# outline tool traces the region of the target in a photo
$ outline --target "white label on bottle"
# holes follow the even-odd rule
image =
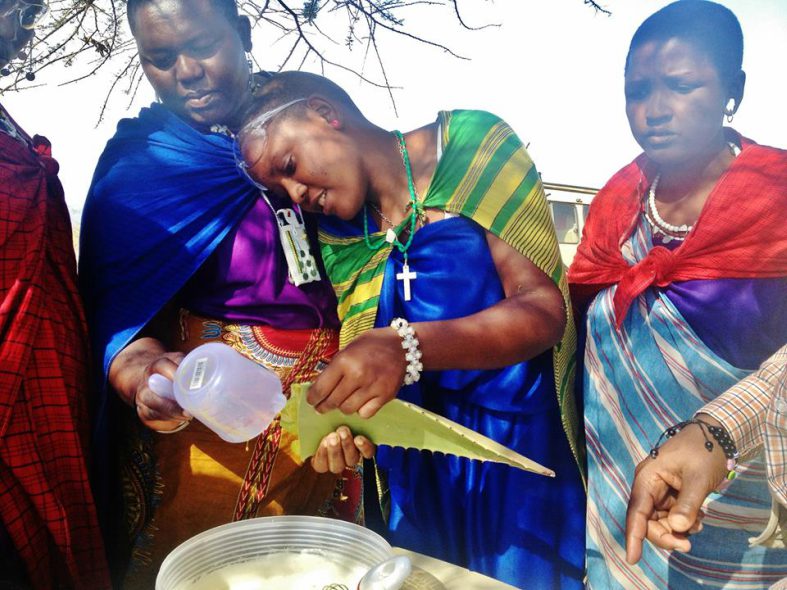
[[[191,378],[189,388],[191,391],[202,387],[205,375],[205,371],[209,357],[204,357],[197,360]]]

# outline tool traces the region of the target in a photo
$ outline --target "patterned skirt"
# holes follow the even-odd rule
[[[360,470],[347,470],[341,476],[317,473],[293,451],[294,435],[282,430],[277,418],[265,432],[245,444],[228,444],[196,420],[176,434],[158,434],[137,426],[130,460],[125,460],[123,477],[127,527],[133,542],[132,558],[122,588],[153,588],[159,566],[168,553],[185,540],[209,528],[239,519],[286,514],[317,515],[357,522],[362,522],[362,478]],[[177,340],[181,351],[186,352],[208,341],[222,341],[256,362],[277,373],[287,396],[291,384],[313,380],[338,349],[338,334],[332,330],[281,330],[268,327],[233,324],[199,317],[183,309],[180,314]]]

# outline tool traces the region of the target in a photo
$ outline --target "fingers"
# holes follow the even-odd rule
[[[323,382],[316,393],[311,394],[320,379],[313,384],[306,399],[312,404],[312,399],[318,400],[314,408],[321,413],[336,409],[347,415],[357,413],[363,418],[368,418],[374,415],[388,401],[393,398],[396,392],[391,395],[386,395],[386,392],[375,384],[369,387],[359,386],[357,381],[350,378],[343,378],[336,382],[332,390],[324,397],[325,384],[330,381]]]
[[[330,433],[324,437],[311,461],[313,469],[320,473],[330,472],[336,474],[340,474],[348,467],[352,467],[360,463],[362,458],[370,458],[374,455],[375,447],[369,440],[362,436],[354,437],[347,426],[341,426],[334,432]]]
[[[192,416],[180,407],[175,401],[160,397],[150,390],[140,390],[137,395],[135,406],[137,414],[143,422],[158,421],[180,421],[192,419]]]
[[[307,401],[320,412],[324,412],[337,409],[346,414],[352,414],[360,411],[372,398],[381,398],[360,412],[363,417],[370,417],[387,401],[395,397],[402,384],[402,376],[406,362],[399,338],[394,331],[386,328],[370,330],[356,339],[336,355],[322,374],[318,376],[307,394]]]
[[[360,455],[356,449],[354,462],[351,456],[349,462],[345,456],[344,441],[336,431],[329,434],[324,438],[312,460],[312,464],[316,471],[323,473],[329,471],[335,474],[340,474],[347,467],[358,463]],[[347,436],[351,447],[355,450],[351,436]]]
[[[700,511],[698,518],[693,525],[686,534],[691,535],[696,534],[702,531],[704,527],[702,520],[705,516],[704,512]]]
[[[647,491],[644,479],[635,478],[626,516],[626,561],[633,566],[641,559],[643,541],[648,533],[649,521],[653,514],[655,507],[655,503],[653,495]]]
[[[342,456],[344,466],[348,467],[356,465],[361,462],[362,456],[354,441],[353,436],[349,429],[345,426],[341,426],[336,431],[340,440]]]
[[[158,430],[168,430],[175,425],[179,424],[186,420],[191,420],[192,416],[182,408],[173,400],[161,397],[149,388],[148,381],[150,375],[157,373],[162,375],[168,379],[173,380],[179,363],[182,359],[183,355],[179,353],[169,353],[156,359],[148,365],[138,386],[134,401],[135,408],[138,416],[149,427]]]
[[[673,551],[688,552],[691,548],[691,544],[688,539],[688,535],[682,532],[677,532],[671,529],[667,518],[648,521],[647,539],[651,543],[660,548]]]
[[[357,411],[357,406],[359,401],[357,396],[358,388],[357,382],[347,378],[342,378],[336,385],[332,391],[315,406],[316,411],[322,413],[339,408],[344,414],[351,414]]]
[[[375,445],[365,437],[360,435],[355,437],[354,441],[355,445],[361,454],[364,459],[369,459],[373,458],[376,452],[376,445]]]
[[[364,403],[358,410],[359,416],[365,419],[370,418],[376,414],[388,400],[380,397],[373,397]]]
[[[699,524],[701,507],[705,499],[711,491],[704,483],[703,479],[698,478],[696,479],[686,479],[682,488],[678,494],[674,506],[670,509],[668,519],[670,528],[675,531],[684,533],[689,532]]]
[[[146,381],[138,389],[135,399],[135,404],[138,415],[145,421],[190,420],[192,416],[183,410],[176,401],[161,397],[151,390]]]
[[[307,392],[307,402],[316,408],[326,400],[336,388],[342,380],[342,374],[337,365],[329,364],[326,368],[315,380]]]
[[[167,353],[157,358],[148,365],[146,372],[146,380],[152,373],[158,373],[170,380],[174,380],[177,368],[183,357],[182,353]]]
[[[342,464],[344,459],[339,436],[336,432],[332,432],[324,437],[312,459],[312,465],[315,470],[320,473],[324,473],[329,471],[336,474],[341,473],[346,465]]]

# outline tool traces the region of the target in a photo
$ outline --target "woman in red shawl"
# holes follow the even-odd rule
[[[738,20],[727,8],[702,0],[683,0],[669,5],[649,17],[635,33],[625,64],[626,111],[633,135],[645,152],[615,175],[594,199],[569,279],[577,307],[587,307],[583,382],[589,479],[587,545],[589,589],[645,588],[765,588],[787,575],[787,552],[748,545],[748,539],[767,525],[771,504],[761,458],[740,457],[737,479],[706,506],[702,535],[692,539],[691,548],[683,542],[688,531],[659,529],[680,553],[644,545],[641,556],[632,552],[626,562],[624,538],[629,487],[639,462],[658,453],[659,438],[680,432],[684,451],[721,465],[720,480],[735,463],[745,441],[735,440],[738,422],[746,420],[746,408],[731,408],[723,415],[694,414],[782,346],[787,335],[787,225],[787,151],[759,145],[723,125],[724,116],[730,122],[742,101],[745,78],[742,66],[743,40]],[[669,509],[669,486],[663,485],[664,494],[647,515],[651,526],[659,525],[659,509]],[[680,481],[668,484],[679,490]]]
[[[58,167],[44,138],[25,135],[0,105],[0,587],[24,589],[80,588],[102,590],[110,585],[86,468],[88,366],[86,325],[76,286],[76,269],[69,216],[57,175]],[[13,1],[3,3],[0,12],[0,67],[5,68],[32,36],[32,27],[44,5]]]

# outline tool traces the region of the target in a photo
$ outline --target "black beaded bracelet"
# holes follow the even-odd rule
[[[725,428],[714,426],[700,419],[693,418],[679,423],[668,428],[661,434],[656,444],[650,451],[650,455],[653,459],[657,457],[659,448],[664,440],[673,437],[681,430],[688,425],[695,424],[699,426],[705,439],[704,446],[708,452],[712,452],[715,444],[708,438],[708,432],[713,437],[722,449],[727,459],[732,461],[736,460],[739,456],[736,445]]]
[[[697,420],[704,425],[723,450],[726,458],[735,460],[738,458],[739,454],[735,443],[725,428],[714,426],[702,421]]]

